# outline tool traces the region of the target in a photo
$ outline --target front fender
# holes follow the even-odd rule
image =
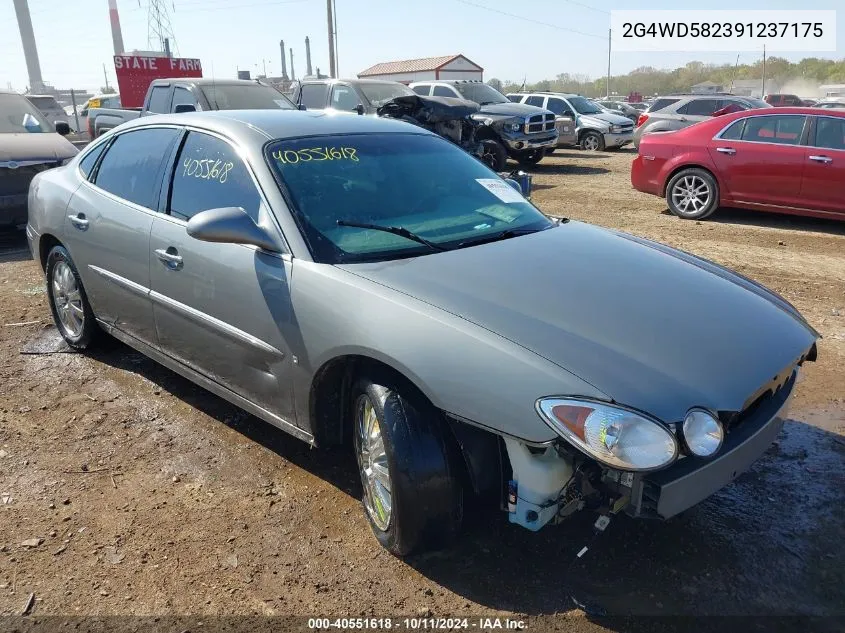
[[[347,355],[363,356],[375,359],[402,373],[438,408],[455,417],[495,432],[533,443],[548,442],[556,437],[533,410],[537,398],[553,394],[570,394],[610,401],[608,396],[572,374],[509,340],[446,311],[354,274],[354,265],[344,269],[329,265],[293,260],[292,291],[294,315],[301,340],[297,354],[302,371],[295,387],[297,403],[307,402],[313,376],[327,361]]]

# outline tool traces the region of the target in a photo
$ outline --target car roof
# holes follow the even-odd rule
[[[279,110],[258,109],[254,110],[227,110],[155,115],[137,118],[120,126],[122,130],[159,124],[172,124],[198,127],[227,136],[247,137],[257,143],[262,143],[268,140],[312,136],[366,133],[394,133],[433,134],[419,127],[412,126],[405,122],[381,117],[319,111]]]
[[[188,77],[169,77],[153,79],[153,83],[160,84],[174,82],[184,82],[196,84],[202,86],[212,86],[216,85],[225,86],[252,85],[261,85],[257,81],[253,80],[225,79]],[[107,93],[105,96],[114,96]]]
[[[508,95],[530,96],[533,95],[552,96],[568,98],[573,97],[578,97],[589,98],[582,95],[573,93],[554,92],[548,91],[521,91],[513,93],[508,93]]]
[[[326,83],[335,83],[340,82],[354,84],[391,84],[402,83],[391,80],[383,79],[363,79],[351,78],[347,79],[341,78],[324,78],[320,79],[308,79],[297,82],[301,84]]]

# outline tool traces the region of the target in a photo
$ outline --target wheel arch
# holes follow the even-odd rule
[[[414,398],[421,398],[430,403],[443,413],[450,437],[460,451],[463,470],[462,476],[475,494],[487,499],[499,499],[502,494],[502,483],[507,462],[501,437],[494,433],[455,419],[442,411],[418,383],[417,379],[385,360],[359,353],[336,356],[324,362],[314,374],[309,391],[309,413],[312,432],[318,445],[339,445],[351,442],[351,410],[352,404],[351,391],[358,376],[365,375],[376,381],[383,381]]]
[[[49,233],[45,233],[40,237],[38,245],[39,262],[40,262],[42,270],[46,272],[47,260],[50,251],[56,246],[60,246],[64,247],[64,244],[55,236]]]
[[[715,181],[719,189],[718,193],[721,199],[724,189],[723,184],[717,174],[710,167],[699,162],[686,162],[681,164],[672,166],[665,177],[662,181],[660,192],[660,197],[665,197],[667,188],[670,181],[680,172],[686,169],[699,169],[708,173]]]

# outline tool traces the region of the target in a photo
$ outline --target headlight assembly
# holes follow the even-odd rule
[[[560,398],[545,398],[538,401],[537,408],[544,421],[559,435],[580,450],[603,464],[617,469],[631,471],[646,471],[662,468],[672,463],[678,457],[678,444],[673,433],[659,422],[624,408],[594,402]]]
[[[515,132],[519,131],[521,127],[521,123],[509,123],[504,126],[506,130],[511,132]]]
[[[722,425],[714,416],[704,409],[694,408],[687,413],[683,422],[683,436],[688,449],[694,455],[700,457],[709,457],[715,454],[721,447],[724,437],[724,430]]]

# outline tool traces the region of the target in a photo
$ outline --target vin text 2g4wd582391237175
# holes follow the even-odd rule
[[[250,413],[314,445],[345,443],[358,459],[366,515],[379,542],[398,556],[457,536],[467,495],[476,495],[509,513],[510,521],[535,531],[584,507],[609,507],[638,516],[669,518],[718,491],[762,455],[781,429],[783,412],[803,362],[815,360],[817,334],[788,302],[757,284],[711,263],[653,242],[578,222],[550,220],[486,165],[436,134],[401,121],[365,116],[332,116],[318,112],[253,110],[145,117],[104,135],[68,165],[37,175],[30,190],[28,235],[33,256],[45,269],[49,301],[57,326],[71,347],[86,349],[104,330]]]

